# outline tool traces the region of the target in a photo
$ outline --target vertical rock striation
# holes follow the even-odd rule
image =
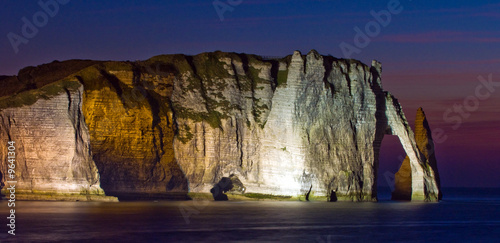
[[[16,149],[16,166],[15,170],[16,194],[16,199],[30,199],[57,200],[62,198],[56,195],[65,195],[76,200],[114,200],[104,197],[104,192],[100,187],[98,170],[91,156],[90,140],[88,128],[85,123],[84,117],[81,111],[83,87],[77,82],[59,82],[39,90],[31,91],[13,97],[9,100],[2,100],[0,106],[0,141],[4,144],[0,154],[2,161],[7,161],[7,153],[5,144],[9,141],[14,141]],[[1,172],[3,176],[2,183],[8,182],[6,163],[2,163]],[[36,97],[44,97],[37,100]]]
[[[397,135],[409,156],[414,175],[412,196],[414,200],[435,200],[436,188],[432,171],[427,170],[428,162],[418,150],[413,133],[396,99],[382,89],[380,80],[381,65],[374,61],[371,68],[354,60],[344,60],[321,56],[312,50],[306,57],[297,52],[290,57],[279,62],[257,60],[253,57],[235,55],[207,56],[219,60],[218,71],[224,75],[213,77],[200,75],[203,62],[198,55],[191,64],[191,69],[181,75],[181,79],[175,86],[172,99],[177,108],[177,121],[183,135],[175,140],[176,158],[190,182],[190,190],[196,192],[206,192],[223,177],[238,176],[248,192],[279,195],[305,195],[311,187],[314,196],[329,196],[333,191],[338,200],[367,201],[376,200],[376,176],[380,144],[385,134]],[[214,111],[217,115],[215,124],[208,118]],[[193,76],[200,88],[192,89]],[[252,86],[248,90],[241,87]]]
[[[172,79],[167,76],[161,76],[151,70],[144,70],[143,66],[126,63],[105,63],[75,74],[73,78],[84,84],[85,90],[82,112],[85,116],[90,132],[93,158],[101,175],[101,185],[108,194],[117,196],[121,199],[131,199],[155,197],[184,199],[187,191],[187,182],[174,157],[173,145],[174,131],[174,124],[169,99],[172,91]]]
[[[253,193],[304,197],[311,199],[320,197],[352,201],[373,201],[377,198],[376,181],[380,144],[385,134],[398,135],[408,156],[413,200],[438,200],[439,182],[434,158],[418,149],[425,145],[417,142],[398,101],[381,87],[381,64],[374,60],[371,67],[357,61],[321,56],[314,50],[306,55],[296,52],[282,59],[266,60],[254,55],[217,52],[200,54],[195,56],[175,55],[158,56],[142,62],[97,62],[68,76],[66,82],[82,84],[76,96],[67,91],[65,96],[81,97],[77,107],[73,101],[64,103],[62,96],[51,96],[46,99],[32,98],[47,110],[36,110],[38,116],[61,112],[58,107],[71,107],[68,117],[56,119],[89,131],[82,140],[88,147],[77,144],[74,148],[65,146],[78,155],[87,147],[85,156],[77,156],[76,164],[95,163],[89,173],[98,169],[102,188],[110,195],[122,196],[184,194],[188,191],[208,193],[212,187],[226,177],[238,182],[238,193]],[[17,131],[9,123],[12,116],[33,106],[15,106],[9,96],[4,103],[2,133],[7,134]],[[63,144],[70,144],[68,128],[67,133],[60,132],[54,137]],[[33,150],[43,154],[51,148],[43,145]],[[51,120],[41,120],[37,125],[48,126]],[[63,166],[68,157],[57,162],[54,166]],[[33,127],[25,127],[23,131],[42,131]],[[81,169],[71,167],[77,174],[81,178]],[[72,157],[70,152],[61,150],[60,154]],[[54,178],[69,178],[54,173]],[[25,124],[26,116],[16,122]],[[36,146],[34,141],[28,141],[29,146]],[[48,83],[43,80],[36,83]]]
[[[243,179],[249,186],[258,184],[261,179],[261,173],[268,169],[260,161],[261,138],[264,134],[264,128],[271,108],[275,81],[272,76],[273,69],[277,63],[261,62],[257,56],[249,55],[216,52],[203,54],[190,58],[185,58],[178,62],[178,70],[182,70],[173,90],[172,99],[178,131],[178,136],[174,139],[175,157],[190,183],[190,192],[207,192],[224,177],[234,177]]]

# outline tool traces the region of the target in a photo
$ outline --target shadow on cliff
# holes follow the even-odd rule
[[[159,199],[166,200],[188,200],[188,180],[184,173],[175,159],[173,152],[173,143],[175,132],[174,118],[170,119],[169,114],[173,112],[170,103],[171,97],[158,95],[148,82],[141,80],[142,74],[157,74],[161,71],[177,72],[169,67],[159,66],[156,71],[151,68],[133,66],[132,70],[133,74],[133,87],[126,86],[119,78],[108,71],[107,66],[100,70],[100,75],[105,81],[96,84],[96,80],[88,80],[78,79],[86,86],[90,86],[98,90],[105,86],[110,87],[118,96],[126,112],[120,115],[135,120],[151,119],[149,124],[139,127],[120,124],[111,127],[113,135],[100,143],[95,137],[103,134],[90,134],[94,160],[101,176],[101,187],[108,196],[116,196],[120,201],[151,200]],[[134,134],[141,134],[140,138],[151,143],[149,148],[143,148],[140,144],[136,144],[126,141],[131,136],[121,136],[123,129],[134,129],[138,131],[128,131]],[[146,109],[149,115],[138,111]],[[97,129],[90,124],[89,129]],[[95,114],[90,112],[89,117]]]

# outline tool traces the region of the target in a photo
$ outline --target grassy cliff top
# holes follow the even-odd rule
[[[105,69],[116,71],[131,71],[135,68],[143,72],[156,71],[174,73],[192,70],[193,62],[207,61],[207,70],[210,70],[210,62],[225,57],[244,62],[252,63],[263,61],[261,57],[256,55],[241,54],[217,51],[202,53],[194,56],[190,56],[181,54],[165,55],[156,56],[144,61],[129,62],[127,61],[109,61],[77,60],[55,61],[37,66],[29,66],[20,70],[17,76],[0,76],[0,98],[17,94],[30,90],[42,88],[47,85],[61,80],[89,67],[98,65],[105,66]],[[159,66],[161,70],[157,70]]]
[[[10,96],[16,94],[26,91],[40,88],[60,80],[70,75],[95,64],[100,62],[97,61],[85,60],[70,60],[62,62],[54,61],[51,63],[40,65],[35,67],[31,66],[21,69],[17,75],[8,77],[0,78],[0,85],[3,89],[0,89],[0,97]]]
[[[0,98],[3,108],[13,106],[19,106],[32,104],[38,99],[54,95],[63,91],[66,86],[73,86],[76,84],[64,83],[78,75],[87,74],[96,76],[101,71],[127,71],[137,73],[146,73],[159,75],[168,74],[178,75],[187,72],[192,72],[200,79],[211,77],[224,77],[228,75],[227,71],[222,67],[220,59],[228,59],[242,63],[246,70],[245,71],[250,74],[254,73],[251,66],[266,63],[283,63],[290,64],[292,55],[281,58],[272,57],[274,58],[262,57],[257,55],[228,52],[217,51],[213,52],[207,52],[192,56],[180,54],[164,55],[155,56],[147,60],[131,62],[129,61],[104,61],[80,60],[54,61],[50,63],[40,65],[35,67],[31,66],[21,69],[17,76],[0,76]],[[275,74],[278,84],[284,83],[286,79],[286,72],[275,70]],[[327,60],[361,64],[359,61],[339,59],[329,56],[324,56]],[[63,80],[67,80],[57,85],[51,85]],[[37,90],[39,92],[27,92]]]
[[[14,95],[7,97],[0,97],[0,110],[11,108],[20,107],[33,104],[40,99],[49,99],[60,94],[64,92],[77,90],[81,85],[78,81],[65,80],[61,80],[56,82],[46,85],[41,88],[37,89],[33,89],[18,93]]]

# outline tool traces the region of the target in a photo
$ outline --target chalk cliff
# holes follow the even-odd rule
[[[32,92],[28,97],[23,94],[10,99],[9,108],[4,108],[0,113],[0,140],[5,144],[9,141],[14,141],[17,164],[15,170],[15,178],[7,178],[8,173],[6,145],[0,155],[2,161],[1,168],[3,185],[8,181],[18,181],[10,184],[16,186],[16,199],[25,199],[62,200],[66,199],[79,200],[98,200],[111,201],[115,199],[104,196],[104,192],[100,186],[98,170],[91,156],[90,137],[81,111],[83,86],[79,84],[58,83],[50,87]],[[29,106],[20,106],[18,102],[22,102],[34,96],[45,97],[47,99],[39,99]],[[53,88],[64,92],[52,93],[48,88]]]
[[[281,196],[303,196],[311,190],[310,198],[325,198],[333,196],[339,200],[362,201],[376,200],[376,178],[380,145],[385,134],[398,136],[408,156],[411,169],[411,200],[437,201],[439,194],[439,183],[435,161],[422,152],[397,100],[381,86],[381,64],[375,61],[369,66],[354,60],[338,59],[311,51],[307,56],[297,52],[285,58],[266,60],[254,55],[217,52],[200,54],[195,56],[175,55],[157,56],[145,61],[129,62],[99,62],[71,65],[73,71],[65,77],[50,75],[41,81],[30,79],[15,89],[17,94],[0,97],[0,117],[3,122],[0,128],[0,141],[15,140],[39,153],[46,154],[52,151],[62,156],[55,162],[21,153],[17,161],[26,168],[21,185],[26,190],[33,190],[33,184],[44,184],[49,189],[82,187],[97,188],[90,193],[101,194],[100,186],[109,196],[183,196],[187,191],[206,193],[224,177],[239,181],[239,193],[266,194]],[[43,117],[52,117],[54,121],[70,124],[73,128],[37,133],[51,121],[44,119],[30,119],[25,115],[16,120],[18,127],[13,129],[8,120],[27,109]],[[58,173],[51,173],[47,171],[31,172],[51,164]],[[80,166],[84,160],[86,168],[62,166],[76,160]],[[53,136],[55,140],[37,144],[34,140]],[[77,174],[72,181],[62,172]],[[39,95],[45,89],[58,95]],[[85,151],[85,155],[73,154],[67,150]],[[84,134],[83,138],[75,140],[75,134]],[[5,158],[6,150],[2,148],[0,157]],[[58,184],[63,177],[69,184]],[[11,77],[0,82],[13,82]],[[0,173],[6,174],[4,163]],[[57,109],[67,109],[66,114]]]
[[[438,195],[438,199],[442,199],[442,194],[440,190],[440,181],[435,154],[435,149],[430,128],[424,112],[422,108],[418,108],[415,121],[415,138],[418,149],[429,163],[427,165],[431,167],[431,171],[435,174],[431,175],[435,178],[436,185],[439,190]],[[409,157],[407,156],[395,176],[395,190],[392,194],[392,200],[412,200],[412,177]]]

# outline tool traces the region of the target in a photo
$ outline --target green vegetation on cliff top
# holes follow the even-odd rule
[[[8,77],[0,80],[0,86],[3,86],[0,90],[0,97],[11,96],[21,92],[41,88],[47,85],[61,80],[81,70],[101,62],[97,61],[85,60],[69,60],[67,61],[54,61],[50,63],[41,65],[35,67],[29,66],[20,70],[17,76]]]
[[[43,99],[47,100],[60,94],[69,91],[74,91],[78,89],[82,85],[77,81],[66,80],[62,80],[57,82],[47,85],[41,88],[27,91],[8,97],[4,97],[0,98],[0,110],[8,108],[13,108],[32,105],[32,104],[36,103],[39,99]]]
[[[255,66],[264,65],[271,65],[269,61],[264,61],[260,56],[243,54],[221,52],[217,51],[190,56],[180,54],[156,56],[144,61],[130,62],[75,60],[60,62],[56,61],[36,67],[27,67],[21,70],[17,77],[7,77],[0,80],[4,83],[6,79],[15,86],[10,92],[20,92],[16,94],[0,94],[0,109],[34,104],[38,99],[48,99],[61,93],[79,88],[82,82],[86,90],[97,90],[107,87],[113,86],[117,92],[128,92],[133,88],[116,79],[108,71],[130,71],[135,73],[151,73],[157,75],[174,75],[177,79],[190,72],[186,91],[197,91],[203,97],[206,112],[199,112],[185,108],[180,104],[174,104],[175,113],[178,117],[191,119],[195,121],[205,121],[214,128],[221,127],[221,119],[226,119],[232,110],[242,110],[239,106],[233,104],[225,98],[222,92],[227,86],[225,79],[231,77],[227,68],[234,68],[232,62],[242,63],[246,74],[236,76],[241,91],[254,93],[258,89],[263,89],[260,83],[268,85],[269,81],[261,79],[259,75],[260,70],[256,69]],[[256,121],[260,123],[260,114],[269,108],[255,99],[252,112]],[[278,84],[286,83],[286,71],[279,71],[276,78]],[[230,64],[222,60],[231,60]],[[75,76],[80,82],[76,81]]]
[[[200,94],[204,101],[205,111],[201,112],[186,108],[181,104],[174,104],[174,108],[177,117],[181,118],[190,119],[197,122],[204,121],[214,128],[221,128],[221,119],[227,119],[233,110],[241,110],[241,107],[228,101],[222,92],[227,88],[227,83],[225,79],[232,77],[228,70],[233,69],[235,73],[233,62],[237,62],[242,64],[246,73],[245,75],[238,75],[235,77],[238,84],[238,88],[243,92],[251,92],[253,94],[257,87],[258,83],[270,83],[260,78],[259,75],[260,70],[254,68],[255,64],[263,63],[259,56],[231,53],[217,52],[211,53],[204,53],[194,56],[183,56],[181,55],[153,57],[150,62],[159,61],[170,61],[175,68],[184,74],[187,74],[187,85],[184,86],[183,92],[194,92]],[[254,111],[254,115],[258,121],[262,109],[267,109],[267,105],[256,105]]]

